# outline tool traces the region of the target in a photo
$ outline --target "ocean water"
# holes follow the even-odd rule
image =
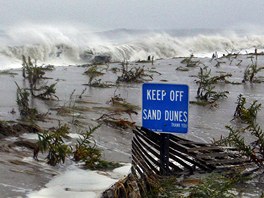
[[[217,60],[211,60],[212,53],[217,51],[220,57],[222,53],[242,53],[253,52],[256,47],[260,53],[264,48],[264,33],[260,30],[221,30],[213,29],[165,30],[137,30],[121,29],[97,32],[91,31],[85,27],[79,28],[68,26],[61,27],[37,25],[27,25],[14,27],[0,31],[0,69],[20,68],[22,55],[29,56],[38,61],[38,65],[42,64],[53,64],[57,66],[64,66],[90,63],[96,55],[106,55],[111,56],[112,61],[130,61],[130,67],[144,66],[147,71],[157,71],[153,75],[153,82],[162,82],[166,79],[169,83],[188,84],[190,88],[190,100],[195,100],[197,85],[193,76],[198,75],[199,67],[189,68],[188,72],[179,71],[175,68],[180,66],[185,67],[180,57],[194,55],[196,60],[207,66],[212,70],[212,74],[231,73],[232,77],[230,81],[238,82],[242,81],[245,68],[252,63],[249,55],[239,55],[236,59],[231,61],[226,56],[219,67],[215,67]],[[16,180],[6,177],[7,165],[1,165],[0,174],[4,178],[0,186],[0,192],[5,191],[7,196],[18,195],[28,195],[28,197],[82,197],[96,197],[99,193],[98,189],[90,189],[97,180],[96,185],[104,185],[100,190],[107,188],[118,178],[114,177],[107,178],[89,171],[86,175],[81,169],[67,165],[51,182],[45,183],[46,179],[38,175],[34,176],[22,175],[16,176]],[[220,100],[217,107],[203,107],[195,105],[190,105],[189,126],[189,134],[180,134],[185,138],[201,142],[208,142],[228,134],[225,125],[231,125],[238,94],[242,93],[250,103],[255,99],[264,105],[264,89],[262,84],[254,84],[248,83],[237,85],[220,83],[216,86],[216,90],[226,90],[230,92],[227,99]],[[133,104],[141,106],[141,84],[124,84],[118,88],[114,87],[108,89],[88,88],[84,95],[87,105],[92,110],[82,114],[83,121],[89,126],[104,113],[110,113],[103,108],[111,106],[107,103],[114,93],[119,94]],[[48,104],[43,101],[34,101],[35,105],[44,112],[49,108],[65,105],[76,88],[76,97],[86,87],[80,86],[88,82],[87,76],[81,74],[86,70],[81,67],[58,67],[54,71],[46,74],[54,81],[60,78],[56,87],[56,93],[61,100]],[[105,150],[104,155],[115,162],[117,157],[119,161],[130,162],[131,144],[132,133],[120,131],[103,124],[94,135],[96,141],[99,147]],[[19,73],[19,75],[11,76],[7,75],[1,76],[3,82],[0,86],[0,91],[6,96],[0,98],[0,113],[1,119],[16,119],[20,114],[13,115],[9,113],[13,108],[18,112],[16,101],[16,89],[15,80],[23,87],[24,81]],[[115,83],[118,75],[113,73],[111,68],[121,67],[119,63],[112,63],[101,81]],[[150,55],[155,57],[154,66],[150,63],[137,63],[132,61],[144,60]],[[132,115],[133,120],[137,125],[141,125],[141,112],[137,115]],[[258,122],[263,129],[263,118],[264,114],[263,109],[258,115]],[[33,161],[30,156],[30,165],[34,164],[39,170],[43,170],[43,165]],[[87,180],[82,179],[79,184],[72,175],[77,176],[83,175]],[[259,56],[258,65],[264,65],[264,56]],[[23,134],[20,138],[33,139],[37,137]],[[59,118],[55,111],[51,111],[50,118]],[[260,192],[257,192],[253,195],[244,197],[259,197]],[[11,164],[10,169],[16,170],[17,166]],[[252,189],[244,189],[254,193],[256,187]],[[4,157],[15,158],[10,153]],[[25,186],[21,181],[30,181]],[[69,186],[73,191],[65,191]],[[24,192],[18,192],[13,189],[24,190]],[[259,75],[263,77],[263,70]],[[79,134],[72,134],[73,138]],[[37,187],[33,184],[42,185]],[[1,156],[3,161],[6,159]]]
[[[21,68],[21,59],[22,55],[29,56],[38,61],[38,63],[58,65],[72,65],[89,63],[96,55],[105,55],[110,56],[112,61],[131,61],[144,60],[150,55],[157,59],[167,59],[175,57],[189,56],[191,54],[200,57],[210,57],[215,50],[220,54],[237,52],[244,53],[254,50],[254,48],[264,49],[264,35],[262,30],[254,30],[250,29],[244,30],[199,29],[182,29],[160,30],[144,30],[118,29],[106,31],[92,31],[85,27],[61,26],[35,25],[13,26],[7,29],[0,29],[0,69]]]

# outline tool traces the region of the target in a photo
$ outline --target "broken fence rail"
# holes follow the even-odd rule
[[[216,146],[212,144],[194,142],[168,133],[169,140],[168,151],[168,166],[165,170],[161,170],[165,167],[162,164],[161,148],[162,142],[162,135],[154,132],[142,127],[138,127],[132,131],[135,133],[132,141],[132,171],[139,176],[146,176],[146,174],[165,175],[190,175],[195,173],[193,172],[201,172],[199,173],[211,172],[214,170],[231,169],[243,165],[244,167],[248,166],[250,167],[254,166],[254,163],[250,161],[250,159],[242,155],[236,148],[228,147]]]
[[[258,166],[247,157],[243,155],[235,148],[218,146],[211,144],[194,142],[168,133],[167,135],[156,133],[145,128],[136,127],[133,131],[134,135],[132,141],[132,165],[131,172],[128,176],[114,184],[108,189],[102,193],[102,198],[113,198],[136,197],[134,198],[142,197],[147,191],[157,180],[161,181],[168,176],[172,176],[181,177],[182,175],[187,176],[197,173],[206,173],[214,171],[224,171],[233,170],[241,167],[245,168],[243,174],[244,176],[261,174],[264,172],[262,168]],[[167,137],[168,141],[167,150],[165,153],[168,157],[168,166],[165,166],[166,170],[161,170],[165,167],[162,164],[163,157],[160,154],[165,152],[162,150],[164,137]]]

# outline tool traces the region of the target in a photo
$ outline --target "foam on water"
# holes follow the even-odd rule
[[[37,60],[41,63],[60,65],[80,64],[89,62],[95,55],[110,55],[113,61],[120,61],[127,60],[131,61],[144,60],[150,55],[154,55],[155,59],[162,58],[169,58],[181,56],[188,56],[193,53],[196,56],[206,57],[210,56],[213,52],[217,51],[221,53],[246,51],[250,49],[259,48],[264,49],[264,36],[261,31],[254,33],[244,33],[232,31],[217,31],[208,33],[202,32],[195,32],[195,34],[185,34],[177,35],[177,30],[173,31],[144,31],[122,30],[116,30],[105,32],[99,32],[95,33],[84,27],[74,27],[65,25],[61,26],[22,24],[24,25],[14,27],[7,29],[0,34],[0,69],[17,68],[21,67],[21,59],[22,55],[29,56]]]
[[[86,197],[93,198],[100,197],[101,193],[112,185],[125,175],[129,173],[131,166],[130,164],[125,164],[124,166],[114,170],[115,175],[115,179],[111,178],[110,174],[104,173],[104,174],[96,171],[84,170],[80,169],[74,165],[69,167],[67,171],[57,176],[48,183],[47,183],[45,188],[43,188],[39,191],[32,192],[28,194],[28,198],[49,198],[53,197],[60,198],[76,198],[74,197],[83,198],[88,198]]]

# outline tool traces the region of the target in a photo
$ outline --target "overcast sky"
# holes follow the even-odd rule
[[[83,24],[94,29],[101,30],[106,30],[118,28],[143,29],[167,29],[190,28],[222,28],[245,27],[249,27],[249,25],[260,26],[264,26],[264,0],[0,0],[0,27],[11,26],[27,22],[41,24],[69,24],[76,25]]]

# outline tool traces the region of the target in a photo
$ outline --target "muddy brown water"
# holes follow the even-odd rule
[[[82,73],[88,68],[73,66],[57,66],[53,72],[46,72],[46,76],[52,79],[45,80],[49,83],[57,82],[56,89],[56,95],[61,99],[58,101],[44,101],[36,99],[31,100],[31,105],[37,107],[38,111],[44,113],[49,112],[48,117],[48,122],[39,122],[38,124],[43,127],[47,127],[58,126],[59,121],[71,123],[76,119],[81,122],[84,128],[76,127],[72,127],[72,133],[77,134],[88,126],[92,127],[98,124],[97,119],[104,114],[110,114],[108,108],[112,106],[108,102],[115,94],[119,94],[129,102],[141,108],[141,89],[142,83],[121,83],[117,86],[109,88],[100,88],[85,86],[90,78]],[[220,83],[216,85],[216,90],[229,91],[228,98],[219,100],[216,107],[189,105],[189,130],[188,134],[177,134],[185,138],[201,142],[211,142],[213,138],[217,139],[228,134],[224,126],[232,124],[232,120],[235,109],[237,97],[241,93],[246,97],[249,103],[256,99],[260,103],[264,104],[264,88],[263,83],[257,84],[248,83],[236,85],[230,84]],[[26,196],[27,192],[40,188],[56,173],[56,169],[65,168],[65,166],[54,167],[48,167],[42,163],[38,163],[31,160],[31,151],[19,148],[15,149],[10,149],[0,151],[1,158],[0,163],[0,192],[7,197]],[[194,75],[198,75],[199,67],[188,67],[189,71],[177,71],[176,67],[187,65],[180,63],[184,58],[175,58],[166,60],[156,60],[153,65],[150,63],[130,63],[129,67],[144,67],[147,74],[153,75],[153,82],[185,84],[189,85],[190,91],[190,100],[195,100],[197,88]],[[133,135],[131,130],[123,130],[114,128],[103,124],[94,134],[94,138],[98,146],[104,150],[103,155],[104,159],[119,162],[131,162],[131,140]],[[26,81],[22,77],[21,70],[11,70],[18,75],[0,75],[0,120],[15,120],[19,119],[19,115],[16,103],[16,82],[22,87],[28,86]],[[208,58],[195,58],[211,69],[212,75],[219,75],[219,73],[230,73],[233,75],[227,80],[237,82],[241,82],[243,78],[245,68],[252,62],[248,55],[240,55],[232,61],[227,58],[222,59],[219,67],[215,67],[217,62]],[[121,74],[112,72],[111,68],[121,68],[120,63],[110,63],[109,67],[103,66],[99,66],[105,74],[99,77],[102,81],[111,84],[115,84],[117,76]],[[60,116],[55,109],[61,106],[66,106],[70,104],[87,108],[85,111],[77,111],[69,116]],[[131,118],[127,113],[120,116],[133,121],[138,125],[141,126],[141,113],[139,109],[138,115],[132,114]],[[260,110],[257,120],[263,129],[264,124],[263,119],[264,112]],[[264,65],[264,56],[258,56],[258,65]],[[77,103],[78,97],[86,87],[86,89],[82,97],[82,103]],[[10,139],[1,140],[1,145],[5,145],[14,140]],[[257,75],[261,78],[264,76],[264,70]],[[10,113],[13,108],[17,112],[14,114]],[[249,135],[245,135],[247,140],[251,140]],[[73,92],[72,99],[69,98]]]

